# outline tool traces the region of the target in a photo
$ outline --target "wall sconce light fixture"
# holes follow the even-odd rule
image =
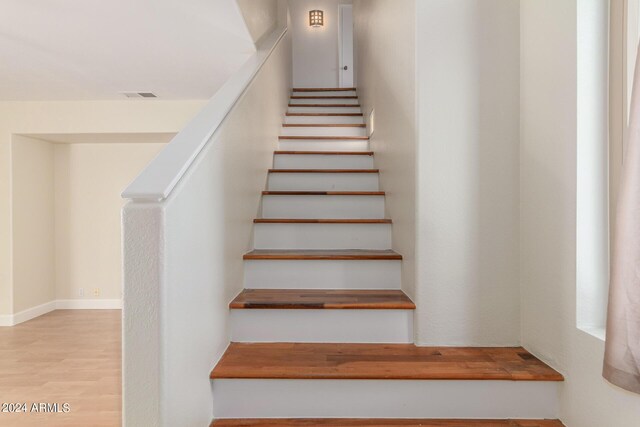
[[[319,27],[324,25],[324,20],[323,11],[321,10],[311,10],[309,13],[309,25],[312,27]]]

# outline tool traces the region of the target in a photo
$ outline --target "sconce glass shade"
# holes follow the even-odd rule
[[[324,25],[324,21],[323,12],[322,10],[311,10],[309,13],[309,25],[312,27],[319,27]]]

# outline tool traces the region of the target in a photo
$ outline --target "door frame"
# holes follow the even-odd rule
[[[353,18],[353,4],[339,4],[338,7],[338,75],[338,87],[343,88],[343,75],[342,73],[344,65],[343,62],[343,46],[342,42],[343,38],[343,27],[342,22],[343,10],[346,8],[350,8],[352,12],[352,20]],[[355,86],[355,41],[352,31],[352,36],[353,44],[352,42],[353,52],[352,54],[353,58],[352,70],[353,76],[353,86]]]

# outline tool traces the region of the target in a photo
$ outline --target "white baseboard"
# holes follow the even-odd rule
[[[52,311],[56,309],[56,301],[53,301],[43,304],[15,313],[12,317],[12,323],[10,326],[18,324],[27,321],[45,314]]]
[[[5,326],[13,326],[43,315],[57,309],[122,309],[122,300],[118,299],[71,299],[69,300],[56,300],[27,309],[12,315],[0,315],[0,327]]]
[[[14,324],[14,316],[12,315],[0,315],[0,327],[4,327],[13,326]]]

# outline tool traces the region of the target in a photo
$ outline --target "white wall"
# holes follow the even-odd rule
[[[57,300],[120,300],[122,286],[121,265],[120,211],[124,203],[120,196],[123,189],[158,152],[165,145],[166,135],[155,136],[156,143],[129,143],[123,134],[115,138],[120,143],[91,143],[92,139],[101,140],[100,135],[68,136],[41,135],[46,138],[71,139],[75,143],[57,143],[15,134],[12,139],[12,226],[13,310],[14,314],[53,302],[45,311],[53,309]],[[26,313],[21,315],[20,321],[32,316]],[[142,139],[137,135],[130,140]],[[84,295],[78,293],[82,287]]]
[[[425,345],[513,345],[520,342],[520,308],[518,259],[519,187],[518,148],[519,132],[519,3],[512,0],[432,0],[417,2],[417,62],[419,137],[417,163],[417,224],[416,263],[417,343]]]
[[[228,303],[241,290],[243,282],[242,255],[251,248],[253,220],[258,212],[261,192],[265,187],[267,171],[271,165],[291,87],[291,39],[287,33],[273,52],[225,120],[167,199],[161,202],[130,201],[123,210],[125,288],[124,293],[124,426],[207,426],[213,417],[213,400],[209,373],[228,344]]]
[[[12,261],[13,271],[13,312],[15,313],[53,301],[55,297],[55,275],[54,194],[54,149],[52,144],[36,139],[15,135],[12,144],[12,190],[13,198],[12,209],[13,227],[12,231],[13,253]]]
[[[15,219],[12,214],[12,171],[12,141],[18,134],[43,134],[49,137],[53,134],[78,135],[86,134],[141,133],[176,133],[204,105],[204,101],[124,101],[51,102],[0,102],[0,316],[10,316],[14,314],[13,305],[13,291],[14,287],[13,274],[13,226]],[[26,169],[19,169],[18,174],[27,173]],[[37,306],[35,300],[25,305]]]
[[[278,0],[236,0],[242,12],[243,17],[249,31],[254,41],[257,42],[264,36],[274,29],[278,21]]]
[[[126,135],[120,143],[91,143],[91,137],[87,137],[86,143],[55,144],[55,228],[56,300],[77,299],[122,299],[122,272],[120,211],[124,203],[120,196],[124,189],[164,146],[165,142],[149,143],[127,142]],[[84,296],[79,295],[80,288],[84,288]],[[99,295],[94,295],[94,289],[99,289]]]
[[[338,47],[339,21],[338,4],[351,4],[351,0],[289,0],[293,46],[293,81],[294,87],[338,87],[339,60]],[[316,28],[310,27],[308,12],[315,9],[324,10],[324,26]]]
[[[521,255],[522,337],[524,346],[562,372],[566,378],[561,393],[561,418],[568,427],[633,426],[640,420],[640,397],[610,385],[601,376],[604,345],[601,340],[576,328],[577,275],[576,270],[577,160],[578,128],[578,89],[583,87],[578,80],[578,19],[585,19],[584,8],[604,12],[600,0],[524,0],[521,4]]]
[[[375,152],[375,166],[381,170],[381,187],[386,193],[386,215],[393,220],[393,248],[404,256],[402,286],[409,295],[414,296],[415,242],[415,161],[416,151],[415,22],[416,2],[412,0],[407,1],[387,0],[355,0],[354,5],[354,39],[357,46],[356,52],[358,91],[359,99],[366,118],[375,108],[375,130],[371,140],[372,148]]]

